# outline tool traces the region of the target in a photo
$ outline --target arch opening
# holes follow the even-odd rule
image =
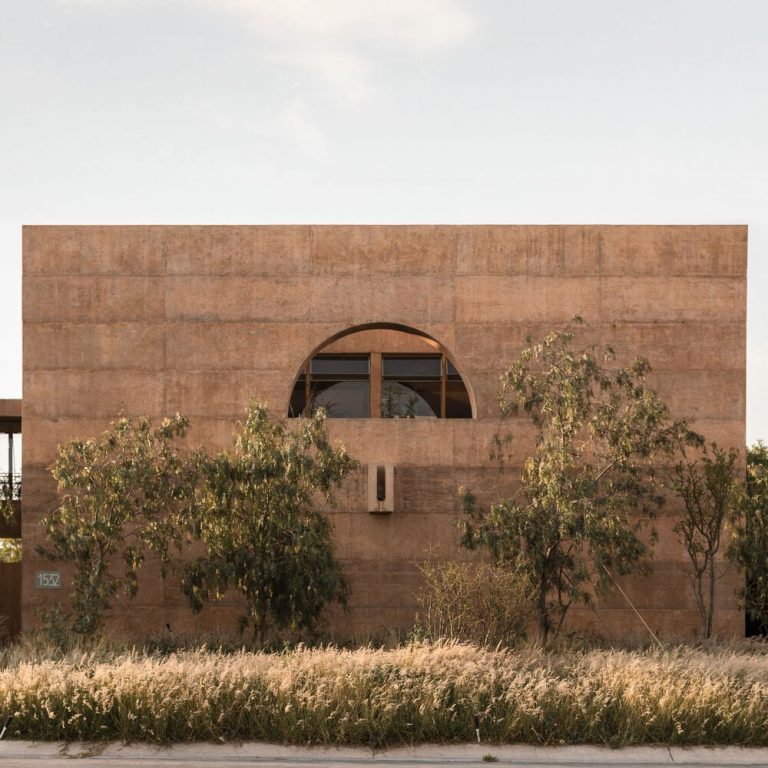
[[[330,418],[475,418],[476,411],[473,393],[452,355],[443,344],[429,334],[409,326],[391,323],[373,323],[351,327],[334,334],[314,349],[304,362],[294,380],[287,415],[293,417],[309,414],[322,406]]]

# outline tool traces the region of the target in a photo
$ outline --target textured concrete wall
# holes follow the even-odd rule
[[[348,615],[333,618],[337,631],[350,633],[407,625],[412,621],[419,560],[465,556],[457,547],[457,485],[465,484],[493,495],[515,478],[499,478],[488,457],[489,440],[496,429],[496,396],[499,370],[533,337],[580,313],[589,324],[586,337],[615,346],[621,357],[645,354],[654,366],[654,382],[677,416],[692,418],[697,429],[722,445],[745,445],[746,228],[729,226],[345,226],[153,227],[27,227],[24,231],[24,623],[36,621],[36,606],[58,596],[34,590],[34,572],[47,566],[33,552],[41,538],[40,517],[55,500],[47,469],[61,440],[96,435],[119,411],[158,417],[179,411],[192,419],[191,441],[213,447],[229,446],[232,424],[252,396],[268,400],[275,413],[284,414],[298,367],[328,338],[358,324],[386,322],[409,325],[437,339],[452,355],[476,395],[477,420],[336,420],[328,428],[362,462],[394,463],[396,470],[396,512],[388,517],[367,514],[364,473],[351,481],[333,515],[339,552],[350,578],[353,595]],[[683,574],[683,551],[671,533],[672,503],[656,524],[661,534],[651,578],[626,580],[626,590],[653,628],[670,635],[692,634],[698,619]],[[156,564],[146,565],[137,603],[117,606],[115,621],[128,630],[158,631],[168,620],[176,627],[231,627],[238,609],[235,598],[192,618],[172,582],[161,583]],[[604,634],[641,634],[642,628],[621,597],[614,594],[593,611],[574,612],[574,620]],[[740,633],[744,624],[733,594],[739,574],[723,578],[717,628],[722,633]],[[532,443],[532,431],[523,419],[511,423],[517,460],[522,461]]]

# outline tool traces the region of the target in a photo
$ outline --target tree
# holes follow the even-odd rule
[[[0,475],[0,522],[11,523],[18,523],[17,514],[17,503],[21,495],[21,483],[17,480],[13,482],[11,477]]]
[[[754,445],[748,448],[746,458],[746,481],[743,514],[736,524],[733,539],[727,555],[744,569],[746,577],[746,586],[743,594],[745,607],[748,615],[762,634],[768,633],[768,447],[761,440]]]
[[[667,407],[645,381],[651,366],[641,357],[628,366],[611,370],[603,365],[614,359],[613,349],[605,348],[599,360],[593,348],[573,350],[572,345],[579,317],[547,335],[542,342],[529,344],[501,376],[500,404],[502,423],[523,410],[537,429],[535,451],[524,463],[519,490],[512,496],[481,510],[472,492],[464,491],[463,546],[487,548],[496,564],[525,571],[534,584],[540,639],[545,644],[551,632],[558,633],[572,603],[590,603],[592,591],[608,587],[614,573],[624,574],[643,569],[647,548],[638,535],[640,526],[662,502],[655,464],[684,444],[702,440],[681,421],[672,420]],[[503,434],[496,441],[495,455],[502,459],[509,436]]]
[[[406,388],[394,382],[383,382],[381,402],[381,414],[382,418],[416,418],[416,408],[419,398],[415,393],[408,395],[403,390]]]
[[[22,546],[21,539],[15,538],[0,538],[0,563],[7,563],[20,562],[22,558]]]
[[[49,541],[49,545],[36,550],[50,559],[74,563],[73,630],[83,634],[92,634],[98,629],[114,598],[122,588],[129,597],[135,596],[138,588],[137,573],[149,549],[160,557],[164,574],[170,562],[170,544],[180,541],[182,526],[191,498],[191,482],[187,462],[179,453],[174,441],[186,434],[189,422],[179,415],[154,428],[148,418],[134,420],[123,416],[112,423],[101,439],[73,440],[59,447],[52,473],[57,482],[60,496],[58,508],[42,519]],[[122,579],[110,569],[115,556],[123,556]]]
[[[333,448],[327,439],[322,408],[310,417],[292,421],[292,429],[282,420],[270,420],[265,405],[251,403],[245,421],[238,425],[233,451],[211,457],[201,452],[195,457],[200,480],[197,492],[195,534],[206,546],[206,554],[183,567],[182,588],[196,612],[206,601],[219,599],[230,589],[244,596],[248,611],[241,619],[241,631],[251,622],[254,635],[262,644],[271,628],[312,631],[325,604],[331,601],[345,602],[347,590],[339,565],[335,559],[331,539],[331,523],[321,511],[319,502],[333,503],[333,491],[356,465],[343,448]]]
[[[712,635],[715,605],[716,561],[726,524],[738,514],[742,493],[742,487],[737,471],[739,455],[737,449],[723,450],[713,443],[710,448],[706,448],[700,461],[683,461],[674,466],[672,486],[683,501],[684,509],[674,528],[685,548],[690,562],[690,574],[692,590],[701,618],[700,633],[701,639],[709,639]]]

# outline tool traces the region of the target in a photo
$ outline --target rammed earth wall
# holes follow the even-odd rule
[[[35,572],[50,566],[33,552],[42,539],[40,518],[55,501],[55,489],[47,471],[60,441],[97,435],[118,412],[156,417],[181,411],[192,419],[191,443],[227,448],[233,425],[251,396],[267,400],[276,414],[285,414],[295,377],[308,356],[332,335],[365,323],[399,323],[429,334],[450,352],[475,397],[477,418],[469,420],[354,419],[329,421],[329,431],[362,462],[395,465],[395,511],[390,515],[368,514],[365,472],[351,480],[332,513],[338,550],[351,581],[352,597],[348,614],[333,616],[333,629],[342,635],[411,625],[419,561],[466,556],[457,547],[458,485],[468,485],[492,496],[514,485],[514,478],[500,478],[488,456],[489,442],[498,427],[496,394],[500,370],[526,343],[578,313],[589,323],[585,338],[614,345],[622,359],[641,353],[653,362],[655,384],[677,416],[693,418],[697,429],[721,445],[743,447],[745,440],[745,350],[747,231],[743,226],[75,226],[25,227],[23,264],[24,378],[23,624],[35,625],[38,609],[66,594],[35,589]],[[624,588],[653,628],[668,636],[693,635],[699,619],[685,581],[683,551],[671,530],[672,502],[657,521],[659,537],[651,578],[624,580]],[[155,562],[144,567],[137,601],[117,604],[113,622],[123,632],[158,632],[168,623],[181,630],[233,628],[239,604],[231,598],[193,618],[173,581],[162,582]],[[601,601],[598,612],[575,611],[571,621],[627,637],[643,629],[620,595]],[[719,581],[718,634],[741,634],[744,620],[733,594],[741,576],[734,572]],[[518,465],[532,447],[532,430],[522,417],[510,425]]]

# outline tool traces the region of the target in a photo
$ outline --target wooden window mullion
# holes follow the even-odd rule
[[[370,357],[370,416],[373,418],[381,418],[381,405],[382,377],[383,373],[382,356],[380,352],[371,352]]]
[[[445,354],[441,354],[441,394],[440,417],[445,419],[446,415],[447,384],[447,363]]]

